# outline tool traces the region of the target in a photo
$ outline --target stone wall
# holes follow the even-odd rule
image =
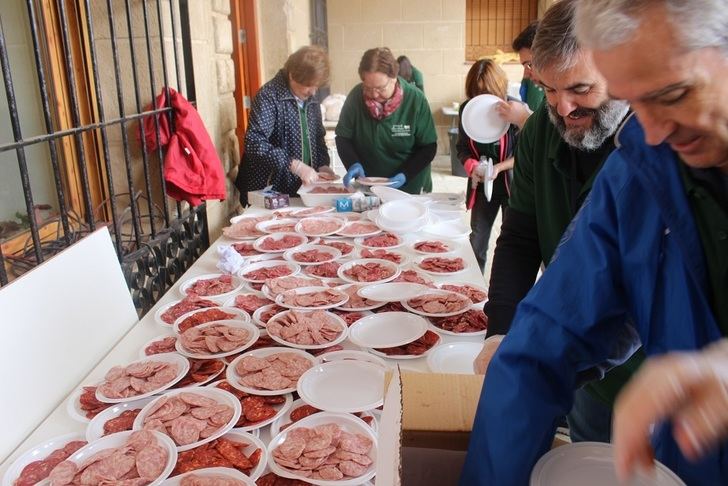
[[[465,62],[465,0],[328,0],[329,44],[332,63],[332,92],[345,94],[360,81],[357,72],[358,64],[364,51],[372,47],[385,46],[390,48],[396,56],[407,55],[415,66],[423,72],[426,96],[431,106],[438,134],[438,153],[443,154],[449,151],[447,132],[452,119],[442,114],[442,107],[464,99],[464,81],[468,68]]]
[[[214,142],[226,173],[230,175],[235,169],[239,161],[239,145],[235,132],[237,121],[236,105],[233,92],[235,88],[234,65],[231,55],[233,51],[233,40],[232,25],[229,18],[230,12],[230,0],[197,0],[190,2],[190,24],[192,43],[192,49],[198,110]],[[228,219],[238,203],[234,192],[233,181],[229,176],[227,182],[227,201],[209,201],[207,205],[207,214],[210,237],[213,241],[220,235],[222,227],[228,224]]]

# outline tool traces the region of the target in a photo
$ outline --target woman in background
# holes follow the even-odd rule
[[[313,97],[319,88],[329,81],[329,61],[326,52],[318,46],[304,46],[290,56],[281,70],[259,90],[253,101],[245,139],[244,152],[236,182],[242,206],[246,206],[248,202],[247,193],[272,185],[274,190],[294,196],[302,183],[309,184],[318,180],[319,172],[333,173],[329,166],[330,162],[319,103]]]
[[[407,56],[402,55],[397,58],[397,61],[399,65],[399,75],[408,82],[415,85],[419,89],[424,92],[424,84],[422,72],[413,65]]]
[[[391,186],[412,194],[431,191],[432,185],[430,165],[436,153],[437,137],[429,104],[422,91],[398,77],[399,66],[389,48],[373,48],[365,52],[360,62],[358,72],[362,82],[351,90],[342,109],[336,129],[336,142],[338,153],[348,170],[343,182],[348,186],[352,180],[366,176],[385,177],[390,178]]]
[[[493,223],[500,209],[505,209],[509,198],[508,179],[508,171],[513,168],[515,148],[519,129],[527,117],[528,109],[521,103],[508,99],[507,94],[508,80],[504,71],[491,59],[481,59],[473,64],[467,75],[465,88],[467,99],[461,105],[460,114],[471,99],[482,94],[490,94],[504,100],[497,108],[502,117],[511,123],[507,132],[496,142],[485,144],[473,141],[465,132],[460,121],[456,148],[458,157],[470,179],[467,187],[466,200],[467,209],[471,209],[471,229],[470,241],[481,271],[484,272],[489,240]],[[486,163],[480,161],[481,157],[489,158],[494,161],[494,171],[490,178],[494,180],[491,201],[487,200],[484,192],[485,172]]]

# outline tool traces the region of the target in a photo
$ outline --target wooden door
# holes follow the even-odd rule
[[[235,97],[238,116],[237,121],[236,134],[238,138],[241,155],[244,147],[244,140],[251,100],[261,85],[258,50],[256,20],[255,0],[231,0],[231,18],[233,34],[233,59],[235,66]]]

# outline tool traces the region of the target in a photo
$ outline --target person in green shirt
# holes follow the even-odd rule
[[[567,227],[588,195],[597,174],[614,147],[614,135],[630,109],[626,102],[610,99],[605,80],[596,69],[588,53],[581,50],[571,29],[573,0],[563,0],[549,9],[542,20],[534,42],[534,59],[539,69],[539,78],[546,92],[546,100],[528,120],[520,134],[516,151],[511,195],[495,251],[489,288],[489,300],[484,309],[489,318],[487,340],[475,364],[477,371],[483,373],[504,335],[509,331],[516,307],[533,285],[540,265],[548,265]],[[591,382],[576,392],[574,406],[568,417],[572,441],[590,441],[609,442],[612,404],[617,393],[644,356],[636,353],[627,363],[610,371],[602,381]]]
[[[538,21],[533,21],[512,41],[512,48],[514,52],[518,53],[520,62],[524,68],[524,72],[519,93],[523,102],[527,103],[531,111],[535,111],[541,104],[544,98],[543,88],[538,83],[537,79],[535,78],[532,63],[533,56],[531,48],[538,26]]]
[[[407,56],[402,55],[397,58],[397,61],[399,65],[399,76],[403,78],[408,82],[415,85],[419,89],[424,92],[424,82],[422,72],[413,65]]]
[[[348,170],[343,181],[348,187],[354,179],[370,176],[390,178],[391,186],[412,194],[432,191],[431,165],[437,150],[437,137],[430,107],[422,91],[398,77],[398,64],[389,48],[373,48],[365,52],[361,60],[358,71],[362,82],[350,91],[343,106],[336,129],[336,145],[340,158]]]

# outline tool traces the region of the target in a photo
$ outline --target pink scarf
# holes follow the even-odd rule
[[[392,97],[382,103],[365,96],[364,99],[365,104],[369,112],[370,116],[376,120],[381,120],[393,113],[401,104],[403,97],[403,90],[397,81]]]

